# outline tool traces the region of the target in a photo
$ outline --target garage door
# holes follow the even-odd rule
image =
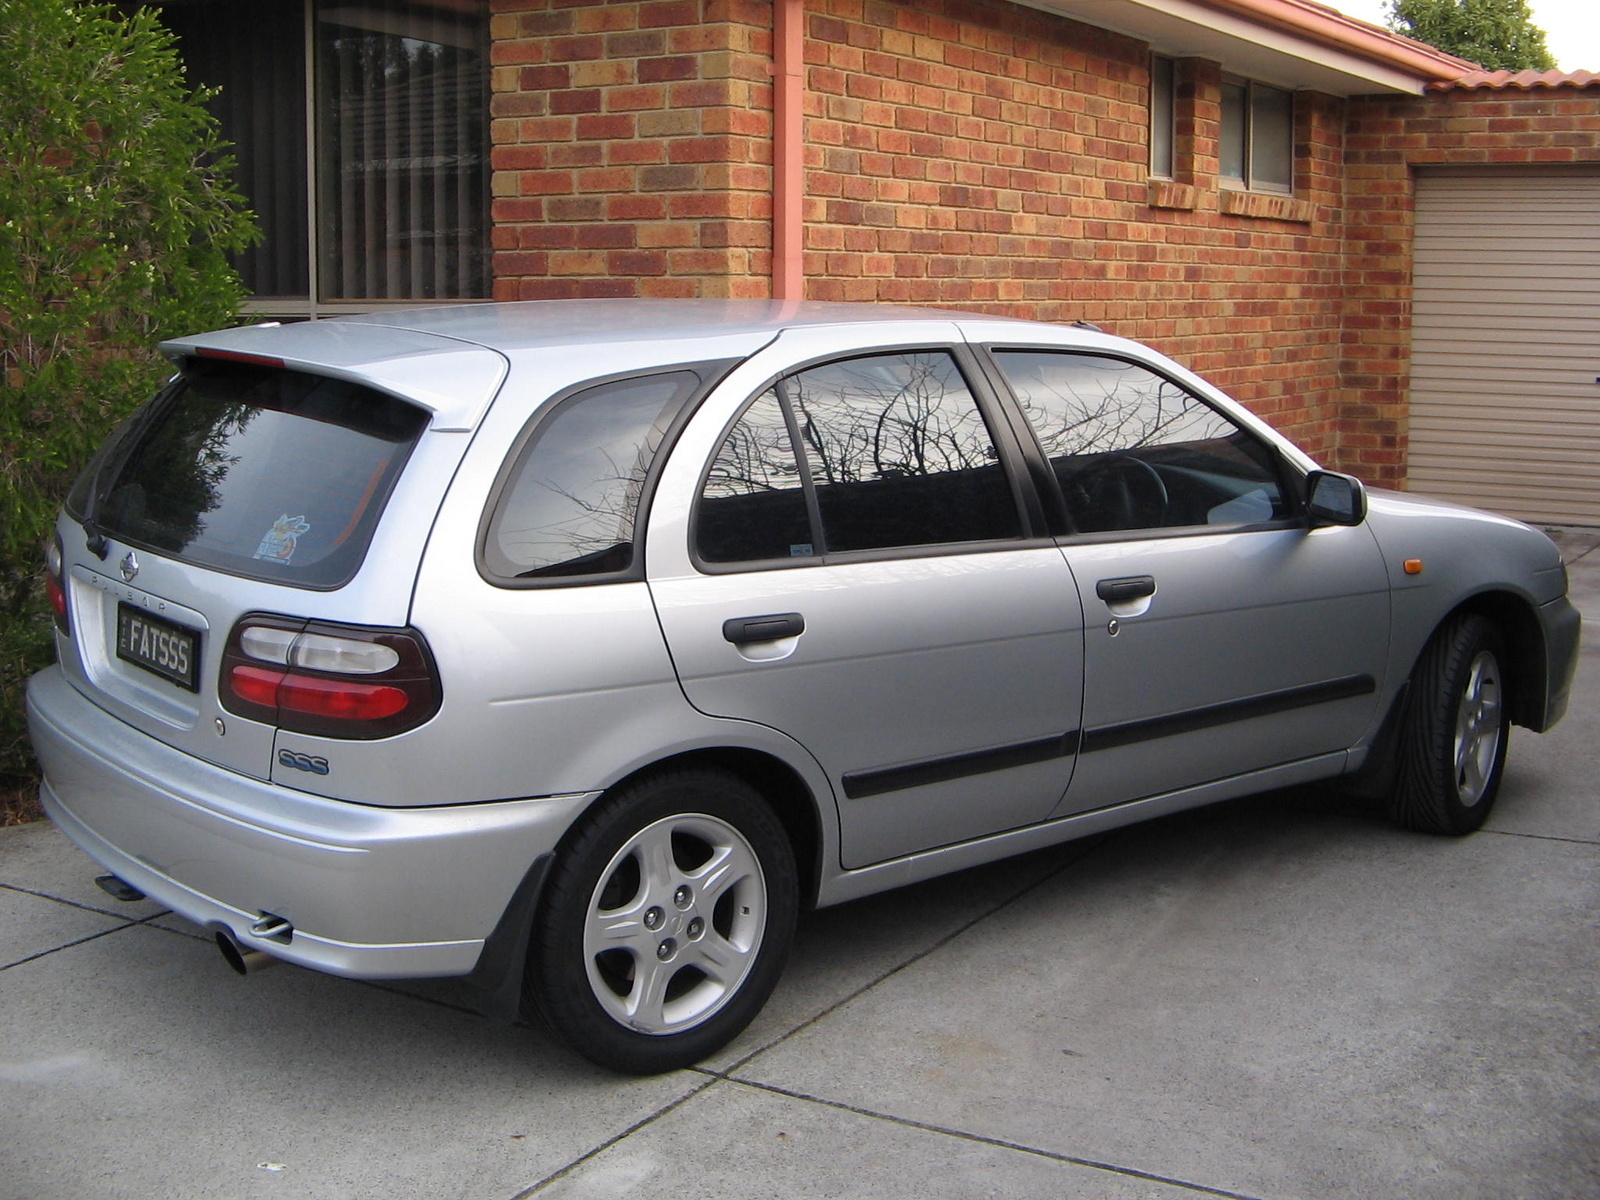
[[[1600,169],[1578,168],[1531,172],[1425,173],[1417,181],[1409,479],[1411,491],[1464,501],[1536,522],[1600,525],[1600,197]]]

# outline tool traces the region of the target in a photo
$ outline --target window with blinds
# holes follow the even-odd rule
[[[258,0],[247,6],[220,0],[168,0],[161,17],[177,34],[191,83],[221,88],[212,105],[239,163],[235,179],[258,214],[265,240],[237,261],[259,309],[291,316],[355,308],[370,302],[483,298],[489,294],[488,207],[488,13],[484,0]]]

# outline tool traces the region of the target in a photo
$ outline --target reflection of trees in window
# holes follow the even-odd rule
[[[1014,351],[995,355],[1052,464],[1075,528],[1082,532],[1266,521],[1284,515],[1271,452],[1233,422],[1166,378],[1128,362],[1081,355]]]
[[[799,489],[801,485],[800,471],[777,394],[774,388],[754,402],[726,437],[709,471],[702,494],[710,499]]]
[[[944,473],[988,465],[996,456],[988,431],[952,360],[943,354],[907,354],[845,361],[805,372],[785,382],[818,485]]]
[[[684,371],[602,384],[563,402],[544,422],[525,451],[496,514],[487,550],[492,570],[503,576],[577,575],[626,569],[631,564],[635,521],[648,473],[674,415],[699,383],[698,375]]]
[[[790,436],[788,422],[775,388],[756,398],[725,438],[708,472],[696,518],[696,547],[707,562],[736,562],[811,556],[815,546],[800,464]]]
[[[218,508],[227,475],[241,458],[230,450],[261,410],[245,403],[194,400],[172,405],[123,473],[108,499],[101,520],[107,527],[124,529],[136,539],[173,552],[181,552],[206,529],[205,516]]]
[[[1233,433],[1232,423],[1167,379],[1125,362],[1076,356],[1003,352],[996,355],[1048,457],[1080,456],[1220,438]]]
[[[579,574],[627,569],[632,559],[632,515],[636,513],[645,473],[661,441],[658,435],[639,447],[630,466],[621,466],[607,447],[597,447],[592,460],[604,472],[582,489],[529,475],[529,485],[546,495],[530,507],[549,518],[540,523],[500,529],[499,549],[520,563],[535,563],[531,568],[515,572],[517,577]]]

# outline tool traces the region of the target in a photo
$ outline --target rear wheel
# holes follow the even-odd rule
[[[1504,642],[1494,624],[1482,616],[1465,614],[1442,625],[1426,647],[1413,676],[1402,725],[1397,776],[1390,798],[1390,814],[1398,824],[1421,831],[1461,835],[1480,829],[1494,803],[1501,780],[1509,736]]]
[[[725,1045],[748,1025],[771,993],[787,956],[797,908],[798,889],[793,856],[783,828],[759,794],[739,779],[714,770],[692,769],[659,774],[627,786],[600,803],[553,866],[530,946],[526,991],[557,1036],[594,1062],[626,1073],[649,1074],[691,1065]]]

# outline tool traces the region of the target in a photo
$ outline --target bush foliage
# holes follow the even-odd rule
[[[1557,65],[1546,43],[1545,31],[1533,24],[1528,0],[1391,0],[1391,29],[1490,70],[1550,70]]]
[[[40,584],[41,546],[73,475],[111,428],[157,387],[167,371],[152,345],[161,338],[230,324],[245,294],[227,258],[256,240],[255,225],[231,179],[215,121],[204,107],[205,94],[187,89],[173,38],[147,9],[125,18],[108,5],[67,0],[0,0],[0,38],[9,59],[0,76],[0,787],[27,779],[33,769],[23,726],[22,695],[26,677],[51,659],[50,623]]]

